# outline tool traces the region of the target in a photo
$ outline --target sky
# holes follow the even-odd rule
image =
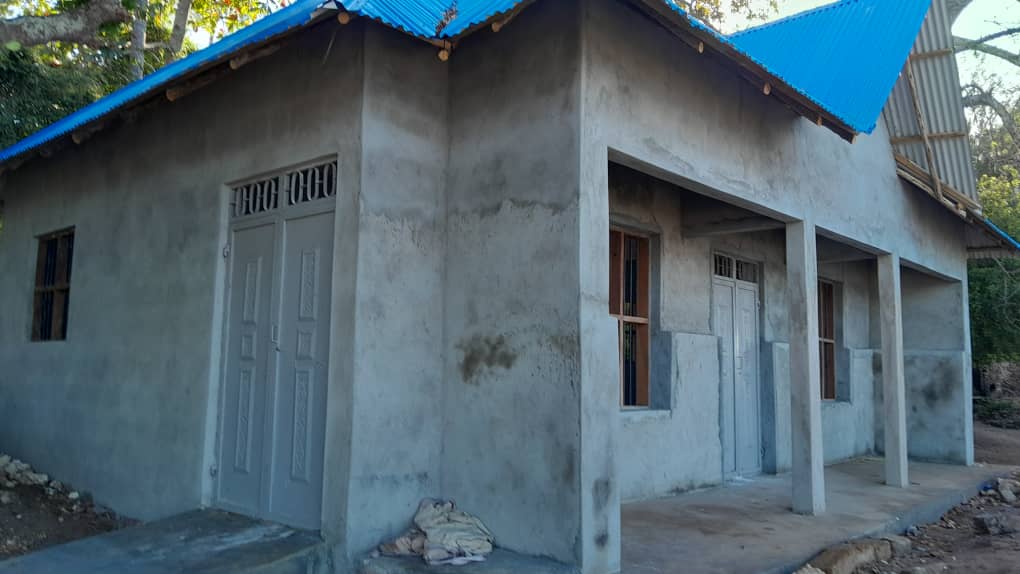
[[[1004,25],[1020,26],[1020,0],[974,0],[963,12],[954,25],[953,34],[969,38],[977,38],[1002,29]],[[1020,71],[1017,67],[990,56],[983,56],[985,70],[998,75],[1005,87],[1020,88]],[[775,17],[780,18],[832,2],[834,0],[778,0],[779,12]],[[967,84],[978,70],[980,58],[971,53],[957,55],[961,84]],[[1014,53],[1020,51],[1020,36],[998,40],[993,43]],[[749,26],[746,22],[734,21],[724,23],[724,31],[728,32]]]

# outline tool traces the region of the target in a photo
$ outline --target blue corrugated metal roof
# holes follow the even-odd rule
[[[499,14],[511,11],[525,0],[340,0],[340,4],[349,12],[378,20],[383,23],[421,37],[432,39],[441,39],[452,38],[462,33],[472,26],[482,23]]]
[[[292,28],[306,24],[316,10],[323,4],[323,0],[298,0],[289,6],[271,14],[214,44],[183,59],[176,61],[137,81],[69,115],[0,152],[0,163],[24,153],[67,134],[124,106],[150,95],[168,83],[208,64],[229,56],[244,47],[278,35]]]
[[[843,0],[728,36],[729,42],[775,75],[859,132],[871,133],[913,45],[930,5],[930,0]]]
[[[846,0],[727,37],[692,18],[673,0],[661,1],[688,19],[691,25],[725,43],[854,129],[870,133],[916,35],[930,0]],[[0,164],[65,135],[120,108],[152,95],[169,83],[248,46],[308,23],[317,10],[324,6],[343,6],[347,11],[380,21],[390,26],[427,39],[452,38],[497,15],[511,11],[527,0],[299,0],[209,47],[165,67],[64,118],[0,152]]]

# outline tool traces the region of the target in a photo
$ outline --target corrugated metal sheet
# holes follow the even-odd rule
[[[962,104],[959,76],[956,60],[952,51],[953,41],[945,0],[934,0],[912,50],[912,65],[921,109],[929,133],[937,135],[931,140],[936,171],[940,179],[956,190],[977,200],[975,177],[970,146],[967,136],[968,128]],[[919,137],[922,131],[918,123],[907,75],[903,73],[897,82],[883,114],[891,139]],[[919,139],[911,142],[894,143],[894,149],[930,172],[923,142]],[[961,134],[955,137],[942,137],[936,134]]]
[[[206,48],[170,64],[98,101],[75,112],[24,139],[10,147],[0,151],[0,164],[67,134],[120,108],[147,97],[160,90],[168,83],[202,67],[228,57],[246,46],[254,44],[281,34],[293,28],[307,24],[317,9],[323,4],[322,0],[298,0],[291,5],[276,12]]]
[[[446,39],[455,37],[475,25],[480,24],[497,15],[511,11],[525,0],[342,0],[338,2],[349,12],[377,20],[392,27],[403,30],[417,36],[430,39]]]
[[[772,73],[858,131],[868,133],[872,132],[914,42],[931,0],[843,0],[728,36],[729,41]]]
[[[717,33],[690,16],[673,0],[661,0],[668,8],[686,17],[691,26],[709,34],[774,77],[781,79],[809,100],[857,131],[871,132],[882,105],[875,108],[875,101],[884,101],[910,46],[929,0],[847,0],[728,37]],[[307,23],[324,6],[341,8],[430,40],[452,38],[493,17],[511,11],[528,0],[301,0],[201,51],[168,66],[63,119],[0,153],[1,163],[65,135],[116,110],[146,98],[173,81],[227,57],[243,48]]]

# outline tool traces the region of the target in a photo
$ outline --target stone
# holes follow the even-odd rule
[[[859,567],[881,560],[889,560],[893,554],[891,542],[884,540],[877,540],[868,539],[841,544],[824,551],[810,562],[814,567],[823,571],[828,574],[851,574]]]
[[[1006,479],[1000,478],[998,479],[996,489],[1002,499],[1006,502],[1011,504],[1017,501],[1017,493],[1020,492],[1020,482],[1012,479]]]
[[[938,563],[934,563],[916,566],[905,570],[903,570],[903,574],[940,574],[946,572],[949,567],[945,564],[940,562]]]
[[[889,535],[882,538],[891,544],[892,555],[895,557],[902,556],[909,553],[912,547],[912,541],[908,538],[904,536],[892,535]]]
[[[14,500],[14,493],[6,491],[0,491],[0,505],[6,505],[11,504]]]
[[[810,564],[807,564],[795,572],[794,574],[825,574],[825,572],[815,567]]]
[[[68,494],[67,498],[72,501],[77,500],[81,497],[78,491],[73,491]]]
[[[915,537],[919,534],[919,530],[916,526],[912,525],[906,529],[906,535],[911,537]]]
[[[1020,529],[1020,524],[1017,518],[1003,513],[984,513],[974,517],[974,525],[977,532],[981,534],[997,535],[1013,533]]]

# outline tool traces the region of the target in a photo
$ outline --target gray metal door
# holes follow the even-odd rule
[[[232,254],[225,376],[222,405],[218,503],[227,509],[313,530],[320,528],[330,323],[334,217],[332,202],[323,201],[313,204],[297,205],[238,221],[232,227]]]
[[[220,504],[232,510],[257,516],[261,512],[264,441],[264,430],[267,418],[266,397],[273,378],[271,371],[274,365],[270,350],[272,325],[271,306],[274,275],[276,224],[270,222],[233,231],[232,279],[229,297],[229,339],[222,405],[219,495]]]
[[[738,281],[736,287],[735,343],[734,360],[735,407],[737,462],[737,472],[745,476],[761,473],[761,454],[759,408],[759,344],[757,310],[758,294],[757,285],[749,285]]]
[[[321,507],[328,357],[329,350],[334,214],[326,212],[285,220],[283,231],[281,305],[277,349],[277,373],[272,404],[275,412],[271,443],[272,453],[268,507],[268,518],[305,528],[319,529]]]
[[[733,321],[734,287],[733,282],[717,279],[713,283],[713,307],[712,311],[713,331],[719,339],[720,351],[720,437],[722,446],[724,476],[733,476],[737,473],[736,451],[736,439],[734,367],[734,344]]]
[[[755,283],[715,277],[713,281],[713,331],[720,339],[720,436],[723,454],[723,472],[726,477],[758,474],[761,470],[761,449],[759,419],[759,393],[758,287]]]

